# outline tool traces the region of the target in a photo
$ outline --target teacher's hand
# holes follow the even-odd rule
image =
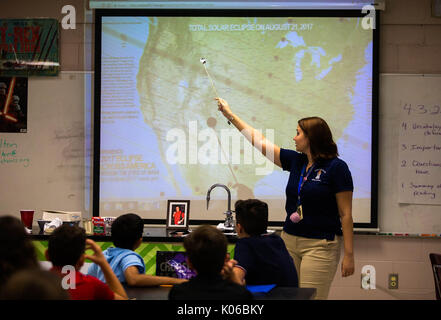
[[[354,266],[354,259],[353,255],[349,255],[345,254],[343,259],[341,268],[342,276],[343,277],[345,277],[350,276],[354,274],[355,267]]]
[[[233,116],[233,113],[230,108],[227,101],[219,97],[214,99],[218,101],[218,110],[222,112],[225,117],[229,119]]]

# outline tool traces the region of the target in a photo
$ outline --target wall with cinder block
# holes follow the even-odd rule
[[[441,253],[441,240],[437,238],[400,238],[380,236],[354,235],[355,275],[343,279],[338,271],[331,287],[329,299],[435,299],[434,281],[428,254],[434,252]],[[441,74],[441,18],[431,17],[431,0],[386,0],[386,10],[381,13],[380,52],[380,73],[432,74]],[[73,5],[76,9],[76,29],[60,30],[60,59],[62,71],[93,71],[94,49],[93,11],[88,11],[88,0],[7,0],[2,2],[1,18],[29,18],[44,17],[57,18],[60,23],[64,15],[61,11],[64,5]],[[376,272],[376,290],[361,289],[361,270],[364,265],[374,265]],[[388,276],[392,273],[399,273],[399,288],[394,290],[388,289]],[[439,211],[441,221],[441,207],[432,206]],[[379,215],[388,213],[379,212]]]
[[[383,236],[354,235],[355,275],[343,279],[340,272],[336,273],[328,299],[435,299],[435,287],[432,270],[429,258],[429,253],[441,253],[441,238],[402,238]],[[386,10],[380,14],[380,34],[379,67],[380,73],[409,74],[441,74],[441,18],[431,17],[431,0],[386,0]],[[364,265],[371,265],[375,267],[376,275],[376,290],[365,290],[361,288],[361,270]],[[393,273],[399,274],[398,289],[388,290],[388,276]],[[441,206],[433,206],[433,210],[439,211],[439,218],[441,222]],[[378,212],[379,215],[388,213]]]

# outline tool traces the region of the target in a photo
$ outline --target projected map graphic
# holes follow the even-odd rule
[[[372,83],[373,43],[372,30],[363,30],[360,18],[317,18],[171,17],[103,17],[102,33],[101,82],[101,139],[100,206],[109,213],[131,210],[163,218],[162,202],[167,199],[178,198],[199,201],[202,209],[207,189],[215,183],[226,184],[231,190],[233,199],[259,198],[268,202],[274,219],[284,220],[284,191],[288,175],[252,148],[236,129],[218,112],[213,86],[199,58],[204,57],[216,91],[228,101],[234,113],[282,148],[294,149],[293,137],[300,117],[319,116],[328,121],[339,148],[340,157],[348,163],[354,179],[354,216],[358,214],[361,222],[370,217],[371,170]],[[218,198],[225,199],[227,195],[219,191]]]

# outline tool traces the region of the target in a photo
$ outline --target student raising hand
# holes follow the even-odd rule
[[[127,295],[122,285],[114,273],[112,269],[106,259],[99,245],[94,241],[90,239],[86,239],[86,250],[92,250],[94,255],[89,255],[85,254],[85,258],[90,260],[98,265],[101,269],[104,275],[106,282],[111,290],[115,293],[115,299],[119,300],[128,299]]]
[[[96,242],[90,239],[86,239],[86,250],[91,250],[93,251],[93,255],[85,255],[85,258],[90,260],[95,263],[101,266],[103,263],[107,262],[107,261],[104,256],[100,247]]]

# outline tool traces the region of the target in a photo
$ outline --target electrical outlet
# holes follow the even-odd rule
[[[389,274],[389,289],[398,289],[398,274]]]

